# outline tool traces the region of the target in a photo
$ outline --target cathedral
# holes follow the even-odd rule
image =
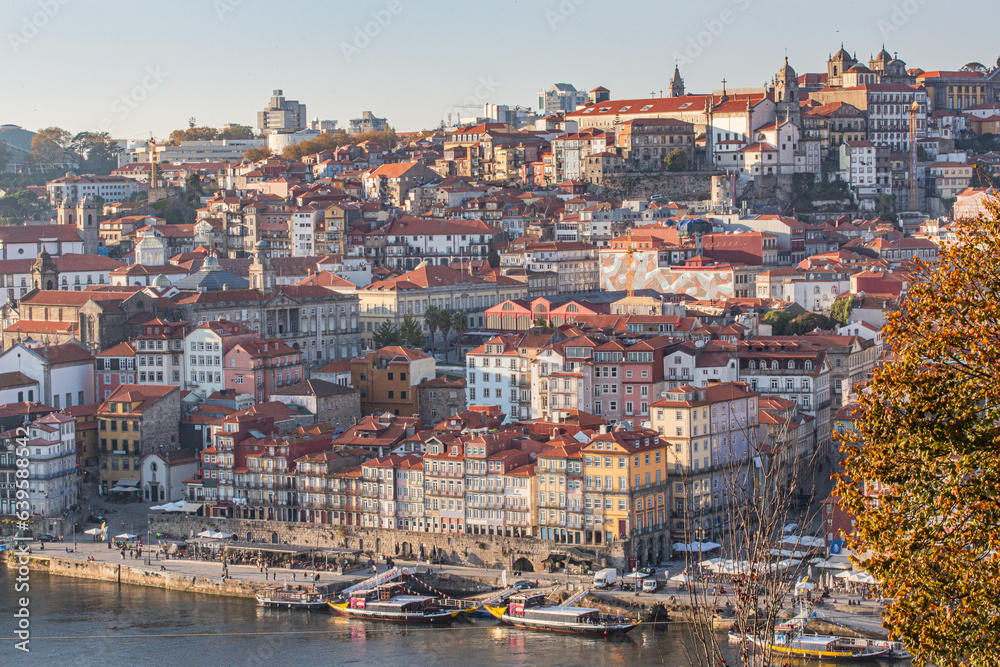
[[[905,62],[888,53],[884,47],[877,55],[871,57],[866,66],[844,49],[842,44],[840,51],[828,57],[827,86],[835,88],[844,87],[856,87],[861,85],[885,83],[913,84],[916,78],[908,73]]]

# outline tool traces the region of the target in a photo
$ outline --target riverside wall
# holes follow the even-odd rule
[[[246,520],[165,515],[149,515],[150,533],[165,533],[176,539],[187,539],[206,529],[235,534],[241,540],[270,543],[283,543],[310,546],[353,549],[379,557],[384,556],[407,558],[420,556],[424,560],[439,560],[448,564],[539,572],[543,570],[543,561],[551,554],[563,551],[571,545],[560,545],[537,539],[474,535],[433,533],[287,522]],[[622,570],[627,563],[627,542],[619,542],[596,550],[589,545],[578,548],[596,555],[595,567],[616,567]]]
[[[220,578],[188,575],[167,571],[159,571],[159,567],[135,565],[124,563],[89,562],[58,557],[31,554],[28,564],[29,569],[46,571],[51,574],[68,577],[88,579],[198,593],[236,597],[253,598],[256,592],[266,587],[265,583],[231,580],[224,581]],[[17,568],[15,556],[10,556],[7,562],[8,567]]]

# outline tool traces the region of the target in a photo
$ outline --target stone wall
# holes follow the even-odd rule
[[[57,557],[32,554],[28,565],[30,569],[46,570],[51,574],[68,577],[81,578],[199,593],[237,597],[253,598],[256,591],[267,586],[262,582],[252,582],[233,580],[223,581],[219,578],[187,575],[175,572],[159,571],[158,566],[139,566],[121,563],[88,562]],[[12,566],[12,558],[7,565]]]
[[[272,521],[262,521],[165,515],[150,515],[150,532],[168,533],[172,538],[185,539],[205,530],[212,530],[235,534],[241,540],[251,539],[260,542],[355,549],[381,556],[403,557],[420,556],[424,559],[439,559],[450,564],[480,567],[499,566],[522,571],[541,572],[548,554],[561,552],[570,545],[560,545],[537,539],[457,534],[446,534]],[[597,550],[597,567],[615,567],[622,569],[626,563],[627,542],[619,542]],[[593,553],[595,548],[581,545],[581,549]]]
[[[721,175],[721,172],[709,171],[697,172],[668,172],[634,173],[604,175],[602,186],[588,186],[588,193],[628,199],[647,199],[653,195],[663,195],[672,200],[680,200],[711,199],[713,176]]]

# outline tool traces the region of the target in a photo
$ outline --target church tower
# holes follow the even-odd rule
[[[99,219],[97,206],[92,196],[86,195],[79,203],[76,210],[77,226],[84,243],[84,253],[90,255],[94,255],[98,254],[99,242]]]
[[[684,96],[685,93],[684,82],[680,75],[678,65],[675,63],[675,70],[670,81],[670,97],[679,97]]]
[[[852,67],[857,64],[857,59],[851,56],[844,48],[842,43],[841,49],[835,54],[828,58],[828,64],[827,85],[831,87],[842,87],[843,74]]]
[[[778,124],[788,120],[801,128],[801,114],[799,102],[799,91],[797,74],[789,64],[786,55],[784,66],[780,68],[775,78],[774,87],[774,100],[776,104],[776,120]]]
[[[30,270],[32,288],[43,290],[58,290],[58,270],[54,261],[51,256],[43,247],[37,257]]]
[[[276,284],[275,273],[271,260],[271,255],[269,246],[266,241],[262,240],[257,243],[252,262],[249,268],[249,274],[250,288],[258,290],[262,292],[267,292],[275,288]]]
[[[61,225],[75,225],[75,209],[72,202],[67,198],[61,200],[57,208],[57,223]]]

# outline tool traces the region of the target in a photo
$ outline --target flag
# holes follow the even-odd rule
[[[830,541],[830,554],[833,555],[841,554],[844,543],[843,539],[838,541]]]

